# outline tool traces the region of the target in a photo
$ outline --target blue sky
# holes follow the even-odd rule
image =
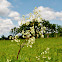
[[[62,4],[62,0],[8,0],[10,3],[11,1],[11,3],[14,7],[13,6],[12,10],[17,11],[20,13],[20,16],[27,14],[34,11],[32,10],[36,7],[43,6],[44,7],[48,7],[54,10],[55,11],[60,11],[58,12],[62,11],[62,6],[61,8]],[[57,24],[62,25],[62,21],[56,20],[58,21],[54,20],[49,21],[52,23],[56,23]]]
[[[39,11],[39,7],[40,9],[42,12],[43,13],[41,13],[43,18],[50,21],[50,23],[52,23],[62,25],[62,6],[61,8],[62,4],[62,0],[0,0],[0,36],[4,34],[4,35],[8,36],[6,35],[11,34],[9,32],[11,28],[13,28],[15,26],[19,26],[20,18],[23,16],[21,15],[26,15],[32,12],[33,12],[34,8],[37,7]]]
[[[56,11],[61,11],[62,9],[61,5],[62,7],[62,0],[9,0],[7,1],[11,2],[14,7],[12,9],[19,12],[19,13],[23,15],[24,14],[28,14],[26,13],[32,12],[32,10],[36,7],[42,6],[51,8]],[[15,9],[15,7],[16,7],[16,8]]]

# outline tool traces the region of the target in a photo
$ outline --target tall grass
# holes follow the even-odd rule
[[[5,62],[8,60],[6,59],[11,60],[13,61],[11,62],[16,62],[14,61],[19,62],[42,62],[47,61],[47,59],[43,59],[41,53],[46,50],[47,46],[49,49],[50,47],[49,54],[45,56],[50,56],[51,58],[52,59],[48,61],[51,62],[61,62],[62,61],[61,57],[62,59],[62,37],[57,37],[59,38],[39,38],[35,40],[37,41],[33,44],[32,48],[25,46],[22,48],[20,53],[19,56],[18,61],[17,58],[17,54],[20,47],[18,43],[14,42],[12,42],[9,40],[0,40],[0,62]],[[21,39],[19,39],[21,40],[20,44],[21,43],[25,40]],[[37,57],[40,56],[40,58],[38,61],[36,57]]]

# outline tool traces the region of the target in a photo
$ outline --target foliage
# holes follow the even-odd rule
[[[7,39],[5,40],[9,39],[3,35],[2,35],[0,39],[1,40]]]
[[[43,19],[45,20],[42,19],[43,23],[42,21],[43,26],[47,27],[46,28],[46,32],[43,34],[46,35],[46,33],[50,33],[52,34],[48,37],[54,37],[56,32],[58,36],[62,36],[62,26],[56,24],[52,24],[47,20]],[[23,28],[24,30],[25,28],[23,27],[26,27],[26,25],[24,23],[21,27],[20,25],[18,29],[17,27],[17,33],[21,33]],[[27,28],[29,28],[29,26],[27,26]],[[35,34],[36,34],[36,33],[35,32]]]
[[[47,27],[46,28],[46,33],[50,33],[48,32],[52,33],[55,33],[56,31],[56,24],[51,24],[49,21],[43,20],[43,24],[42,22],[43,26]]]
[[[57,26],[57,30],[60,35],[61,37],[62,35],[62,26],[58,25]]]
[[[10,30],[12,31],[10,31],[13,35],[13,37],[17,34],[18,28],[14,27],[14,28]]]

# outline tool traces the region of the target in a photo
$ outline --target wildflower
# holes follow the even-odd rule
[[[10,62],[12,60],[7,59],[7,62]]]
[[[44,31],[46,28],[47,27],[43,27]]]
[[[17,38],[16,40],[15,38],[15,42],[18,42]]]
[[[38,57],[40,57],[39,55]]]
[[[20,40],[19,41],[20,43]]]
[[[38,33],[37,36],[38,37],[39,37]]]
[[[43,57],[41,58],[46,58],[43,54]]]
[[[44,31],[43,31],[44,33],[46,32]]]
[[[13,37],[11,36],[8,38],[11,39]]]
[[[28,48],[28,45],[27,46]]]
[[[47,50],[51,49],[49,48],[45,49]]]
[[[43,31],[40,32],[43,33]]]
[[[44,38],[44,35],[41,35],[42,38]]]
[[[41,29],[42,32],[43,28],[43,26]]]
[[[48,57],[48,60],[52,59],[50,58],[52,57]]]
[[[30,22],[28,21],[27,20],[26,25],[29,25]]]
[[[40,60],[40,58],[36,59],[39,60]]]
[[[45,51],[45,54],[47,54],[47,51]]]
[[[37,55],[36,58],[38,58]]]
[[[16,35],[15,38],[18,38],[18,35]]]
[[[24,34],[24,30],[22,30],[22,34]]]
[[[40,22],[38,25],[39,26],[41,26]]]
[[[11,38],[14,39],[14,37]]]
[[[44,52],[41,53],[44,54]]]
[[[34,8],[37,9],[37,7]]]
[[[10,41],[13,42],[13,40]]]
[[[24,17],[25,17],[25,15],[21,16]]]
[[[24,34],[22,37],[24,38]]]
[[[39,57],[41,56],[39,56],[37,57],[36,55],[37,60],[41,60],[40,59]]]
[[[41,54],[42,56],[42,53]]]
[[[9,62],[8,58],[7,61],[8,62]]]
[[[39,21],[37,22],[41,22],[41,19],[39,17],[37,20]]]
[[[29,46],[32,48],[32,45]]]

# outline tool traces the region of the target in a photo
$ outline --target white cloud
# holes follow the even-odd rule
[[[11,11],[9,15],[7,15],[13,19],[13,20],[20,21],[21,20],[20,15],[19,13],[15,11]]]
[[[13,11],[9,13],[11,14],[7,15],[10,17],[17,17],[21,15],[17,12]]]
[[[20,14],[16,11],[11,10],[10,8],[12,7],[11,3],[6,0],[0,0],[0,16],[4,16],[5,17],[6,16],[12,18],[10,19],[18,20],[19,22],[20,18]]]
[[[10,11],[9,7],[11,7],[11,3],[6,0],[0,0],[0,16],[7,16],[8,15]]]
[[[11,28],[15,27],[14,26],[11,19],[4,19],[0,18],[0,35],[8,32],[12,29]]]
[[[10,29],[14,27],[14,25],[12,21],[13,19],[16,20],[20,20],[20,14],[16,11],[11,10],[12,5],[11,4],[8,0],[0,0],[0,36],[5,33],[9,33]],[[10,17],[10,19],[7,18]],[[4,18],[5,18],[5,19],[4,20]]]
[[[19,17],[14,17],[14,20],[21,21],[21,18]]]
[[[62,12],[57,12],[52,9],[48,7],[45,7],[41,6],[39,7],[34,11],[39,11],[40,10],[39,14],[41,15],[43,19],[50,20],[62,20]]]

